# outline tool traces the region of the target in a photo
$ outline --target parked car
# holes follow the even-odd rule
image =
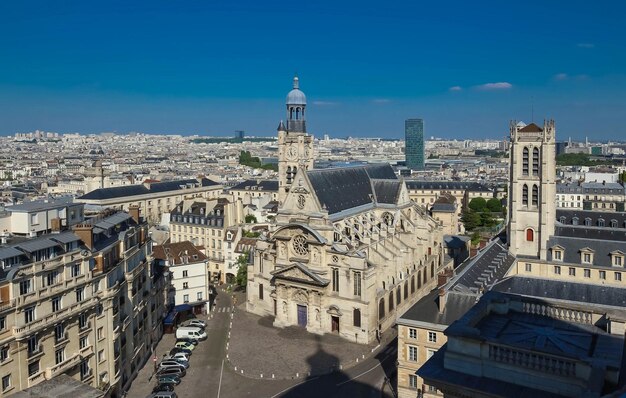
[[[193,351],[195,347],[193,344],[184,341],[180,341],[175,344],[175,347],[187,349]]]
[[[159,384],[153,388],[152,393],[163,392],[170,392],[174,391],[174,386],[170,384]]]
[[[189,362],[188,359],[183,358],[179,358],[167,356],[166,356],[162,358],[162,361],[174,361],[178,363],[183,366],[188,367]]]
[[[186,339],[190,339],[203,340],[207,338],[207,335],[205,331],[199,327],[183,326],[176,329],[176,338],[179,339],[183,338]]]
[[[157,377],[161,376],[165,376],[169,375],[173,376],[177,376],[181,378],[185,376],[187,371],[183,368],[167,367],[165,368],[161,368],[157,371],[156,375]]]
[[[182,352],[175,352],[174,354],[170,353],[168,356],[166,353],[162,359],[163,360],[168,359],[183,360],[187,362],[188,362],[190,357],[189,354]]]
[[[170,355],[173,355],[177,353],[181,353],[181,352],[189,356],[192,354],[192,350],[184,348],[176,347],[175,347],[170,350]]]
[[[199,340],[188,338],[179,338],[181,339],[177,339],[176,342],[181,342],[179,341],[190,343],[194,345],[195,346],[197,346],[199,342],[197,341]]]
[[[206,327],[206,322],[202,320],[198,319],[192,319],[183,323],[181,326],[188,327],[198,327],[202,329],[205,329]]]
[[[160,392],[154,393],[148,396],[147,398],[177,398],[177,394],[174,392],[162,391]]]
[[[169,384],[176,385],[180,384],[181,380],[180,377],[168,375],[163,375],[165,376],[157,377],[156,379],[158,384]]]
[[[189,366],[188,363],[180,363],[177,361],[167,359],[169,360],[163,360],[159,363],[158,367],[160,368],[173,367],[182,367],[186,369]]]

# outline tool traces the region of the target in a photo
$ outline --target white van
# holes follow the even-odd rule
[[[176,339],[189,339],[204,340],[208,337],[205,331],[198,327],[179,327],[176,331]]]

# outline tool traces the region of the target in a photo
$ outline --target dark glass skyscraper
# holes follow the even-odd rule
[[[424,170],[424,142],[423,119],[407,119],[405,122],[405,152],[406,166],[411,169],[416,170]]]

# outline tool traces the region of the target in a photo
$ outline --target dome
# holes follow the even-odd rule
[[[288,94],[286,100],[287,105],[293,104],[294,105],[306,105],[306,97],[304,93],[299,89],[299,80],[296,75],[293,82],[293,88]]]

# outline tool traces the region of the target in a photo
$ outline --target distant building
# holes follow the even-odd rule
[[[466,207],[471,200],[478,197],[488,199],[494,197],[494,193],[492,189],[483,184],[476,182],[452,181],[428,181],[406,180],[406,184],[409,196],[415,203],[425,208],[430,208],[439,197],[445,194],[449,194],[461,199],[460,200],[462,207]]]
[[[423,119],[407,119],[405,122],[405,148],[406,166],[411,169],[416,170],[424,170],[424,136]]]
[[[39,200],[28,202],[18,205],[10,206],[6,208],[6,214],[0,217],[0,227],[3,237],[8,237],[9,235],[26,236],[34,237],[42,234],[61,231],[81,222],[84,220],[84,203],[73,203],[73,197],[64,197],[59,199]]]

